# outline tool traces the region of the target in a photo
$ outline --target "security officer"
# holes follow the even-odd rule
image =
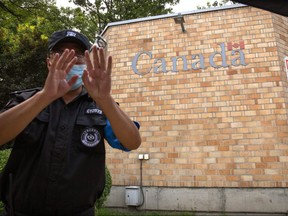
[[[106,57],[102,48],[92,47],[86,36],[72,30],[55,31],[49,39],[48,44],[49,55],[47,59],[47,65],[49,72],[43,88],[37,88],[29,90],[14,92],[14,96],[6,106],[0,116],[0,145],[13,141],[13,149],[1,176],[0,189],[1,200],[5,203],[7,215],[24,216],[31,215],[44,216],[53,215],[86,216],[94,215],[94,206],[96,201],[102,194],[105,184],[105,153],[104,138],[112,147],[127,151],[136,149],[140,146],[141,140],[138,129],[139,125],[128,117],[115,102],[110,94],[111,86],[112,56]],[[94,58],[90,59],[88,50],[92,50]]]

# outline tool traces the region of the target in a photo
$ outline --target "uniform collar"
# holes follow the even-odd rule
[[[94,100],[92,98],[88,93],[85,87],[84,86],[83,84],[82,86],[82,91],[81,92],[77,98],[83,97],[87,97],[87,99],[89,99]]]

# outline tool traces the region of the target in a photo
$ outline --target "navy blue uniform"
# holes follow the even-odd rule
[[[104,139],[107,133],[111,132],[111,128],[107,128],[107,120],[102,111],[83,89],[82,93],[72,103],[66,104],[61,98],[56,100],[47,107],[15,138],[13,148],[7,164],[2,173],[0,186],[1,198],[16,215],[39,215],[43,216],[47,215],[94,215],[94,208],[95,202],[102,194],[105,184],[105,152]],[[21,92],[16,92],[13,99],[6,105],[5,109],[8,109],[20,103],[34,94],[41,89],[34,89]],[[117,146],[111,146],[127,151],[120,143],[115,142]]]

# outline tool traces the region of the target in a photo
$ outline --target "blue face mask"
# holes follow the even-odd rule
[[[82,77],[84,69],[86,69],[86,64],[82,64],[80,65],[74,65],[70,71],[66,76],[66,80],[69,81],[74,75],[78,75],[78,79],[77,80],[72,86],[70,90],[74,90],[78,88],[82,85]]]

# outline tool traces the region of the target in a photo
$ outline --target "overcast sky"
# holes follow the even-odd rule
[[[173,12],[176,13],[190,11],[196,10],[197,8],[197,6],[205,6],[206,4],[209,0],[180,0],[180,3],[176,6],[174,7]],[[57,5],[62,6],[69,6],[74,5],[68,2],[70,1],[66,0],[56,0],[57,4]]]

